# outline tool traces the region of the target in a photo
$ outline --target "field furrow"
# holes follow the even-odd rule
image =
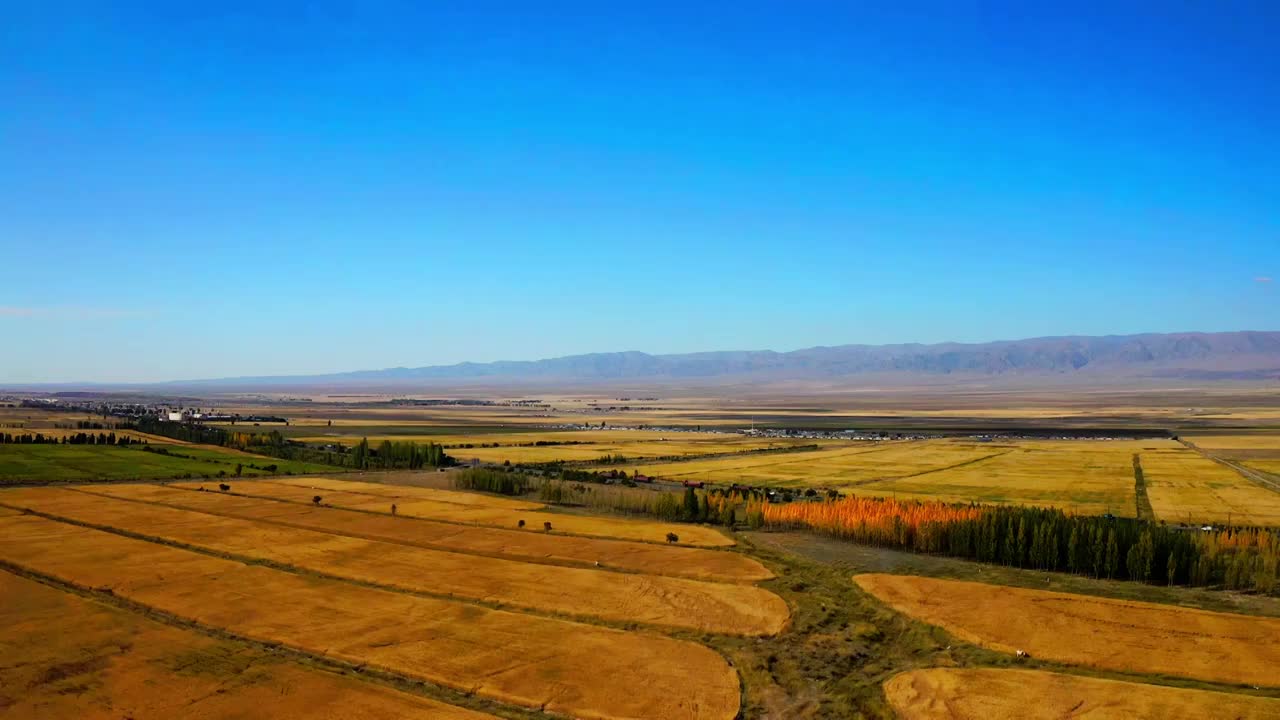
[[[196,632],[175,628],[4,572],[0,573],[0,658],[0,718],[77,718],[81,720],[172,720],[222,720],[226,718],[268,717],[278,720],[323,720],[337,717],[370,720],[430,719],[435,720],[497,720],[491,716],[319,670],[304,668],[240,642],[214,639]]]
[[[65,489],[16,489],[0,494],[0,503],[32,509],[74,521],[112,528],[248,559],[264,560],[300,569],[403,590],[461,598],[559,614],[597,618],[620,623],[634,622],[725,634],[746,635],[774,635],[784,627],[789,613],[785,602],[776,594],[751,586],[538,564],[460,554],[360,539],[94,496]]]
[[[524,532],[544,532],[544,523],[551,522],[553,531],[569,534],[663,543],[668,533],[676,533],[685,545],[709,547],[733,546],[733,540],[711,528],[694,525],[576,515],[510,507],[466,506],[429,499],[399,499],[323,488],[288,485],[272,482],[241,481],[230,483],[232,493],[253,497],[304,503],[310,503],[317,494],[326,505],[391,515],[391,504],[396,504],[396,514],[448,522],[517,529],[520,519],[525,521]],[[202,487],[214,491],[218,483],[174,482],[174,487],[196,490]]]
[[[215,515],[270,522],[279,525],[419,547],[531,561],[608,568],[649,574],[735,582],[752,582],[773,578],[773,574],[757,560],[737,552],[521,531],[397,517],[333,508],[320,508],[294,503],[269,502],[217,492],[198,492],[146,484],[78,487],[78,491],[193,510]]]
[[[1024,651],[1036,658],[1126,672],[1174,675],[1230,684],[1246,683],[1280,688],[1280,619],[1220,613],[1157,604],[915,576],[870,574],[854,576],[859,586],[900,611],[925,622],[940,626],[963,640],[1004,652]]]
[[[309,578],[30,516],[0,518],[0,560],[83,587],[97,589],[184,619],[247,637],[370,666],[519,705],[586,718],[733,718],[739,707],[738,676],[720,655],[700,645],[653,635],[621,631]]]
[[[884,686],[887,699],[902,720],[1054,720],[1079,717],[1094,720],[1130,720],[1134,718],[1159,718],[1163,720],[1202,720],[1206,718],[1260,719],[1280,717],[1280,700],[1218,692],[1150,685],[1031,670],[935,668],[905,672],[890,679]]]

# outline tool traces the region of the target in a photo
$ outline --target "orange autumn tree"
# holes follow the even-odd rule
[[[856,497],[852,496],[830,501],[777,504],[756,501],[748,504],[748,517],[755,516],[767,528],[806,528],[861,543],[897,547],[909,547],[924,551],[936,549],[938,532],[953,523],[978,519],[983,511],[979,507],[940,502]]]

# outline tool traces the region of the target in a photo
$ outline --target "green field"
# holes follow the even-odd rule
[[[24,482],[135,479],[162,479],[186,477],[216,477],[220,471],[233,476],[239,463],[243,476],[272,474],[262,468],[275,464],[278,473],[302,474],[324,472],[335,472],[335,468],[325,465],[222,451],[214,448],[177,445],[164,445],[171,455],[145,451],[136,447],[82,445],[0,444],[0,484]]]

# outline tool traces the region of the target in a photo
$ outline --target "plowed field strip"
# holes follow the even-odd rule
[[[923,577],[872,574],[854,576],[860,586],[898,610],[923,621],[940,626],[967,641],[1004,652],[1026,651],[1036,658],[1126,672],[1167,674],[1230,684],[1249,684],[1280,687],[1280,619],[1211,612],[1174,606]]]
[[[330,490],[322,491],[273,483],[235,482],[229,492],[247,497],[307,504],[318,494],[326,505],[387,515],[391,515],[391,504],[396,503],[398,515],[453,523],[517,529],[519,520],[526,520],[525,532],[543,532],[544,521],[552,523],[554,532],[572,535],[610,538],[664,544],[668,533],[676,533],[684,545],[708,547],[725,547],[734,545],[732,540],[714,529],[695,525],[619,519],[558,513],[479,506],[471,507],[431,500],[412,499],[398,502],[391,498],[382,498]],[[212,490],[217,485],[183,481],[169,486],[197,492],[202,487]]]
[[[950,669],[938,668],[906,672],[895,676],[885,683],[885,695],[901,720],[1059,720],[1063,718],[1086,717],[1092,720],[1129,720],[1140,718],[1200,720],[1204,718],[1280,718],[1280,700],[1210,691],[1159,686],[1031,670],[1011,669]]]
[[[733,718],[740,707],[737,675],[720,656],[699,644],[483,608],[473,605],[393,593],[270,570],[25,515],[0,519],[0,559],[81,587],[102,590],[189,621],[261,641],[270,642],[448,686],[509,703],[587,718]]]
[[[57,489],[30,489],[0,493],[0,502],[102,529],[123,531],[141,539],[168,541],[242,561],[268,561],[288,570],[298,569],[340,580],[354,580],[390,589],[592,619],[602,619],[620,624],[631,622],[733,635],[772,635],[782,630],[789,615],[786,603],[776,595],[757,587],[525,563],[511,560],[477,557],[262,524],[252,521],[208,516],[195,512],[96,497]]]
[[[756,560],[737,552],[540,533],[441,522],[419,518],[404,518],[337,508],[319,508],[294,503],[268,502],[223,493],[197,492],[152,485],[77,486],[76,492],[196,511],[220,517],[229,517],[409,546],[559,565],[595,567],[647,574],[733,582],[752,582],[773,578],[773,574]]]
[[[0,664],[0,688],[21,688],[22,692],[8,693],[0,709],[0,718],[75,718],[79,720],[117,720],[121,718],[182,718],[186,720],[212,720],[236,717],[268,717],[280,720],[302,720],[340,717],[385,720],[414,717],[447,720],[497,720],[493,716],[290,662],[285,655],[255,645],[218,638],[164,624],[38,581],[0,570],[0,643],[6,660]]]

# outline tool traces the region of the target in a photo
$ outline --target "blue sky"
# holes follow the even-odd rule
[[[315,372],[634,349],[665,352],[1188,330],[1280,329],[1280,5],[1273,3],[832,3],[552,3],[54,3],[4,3],[0,16],[0,381],[144,380]]]

